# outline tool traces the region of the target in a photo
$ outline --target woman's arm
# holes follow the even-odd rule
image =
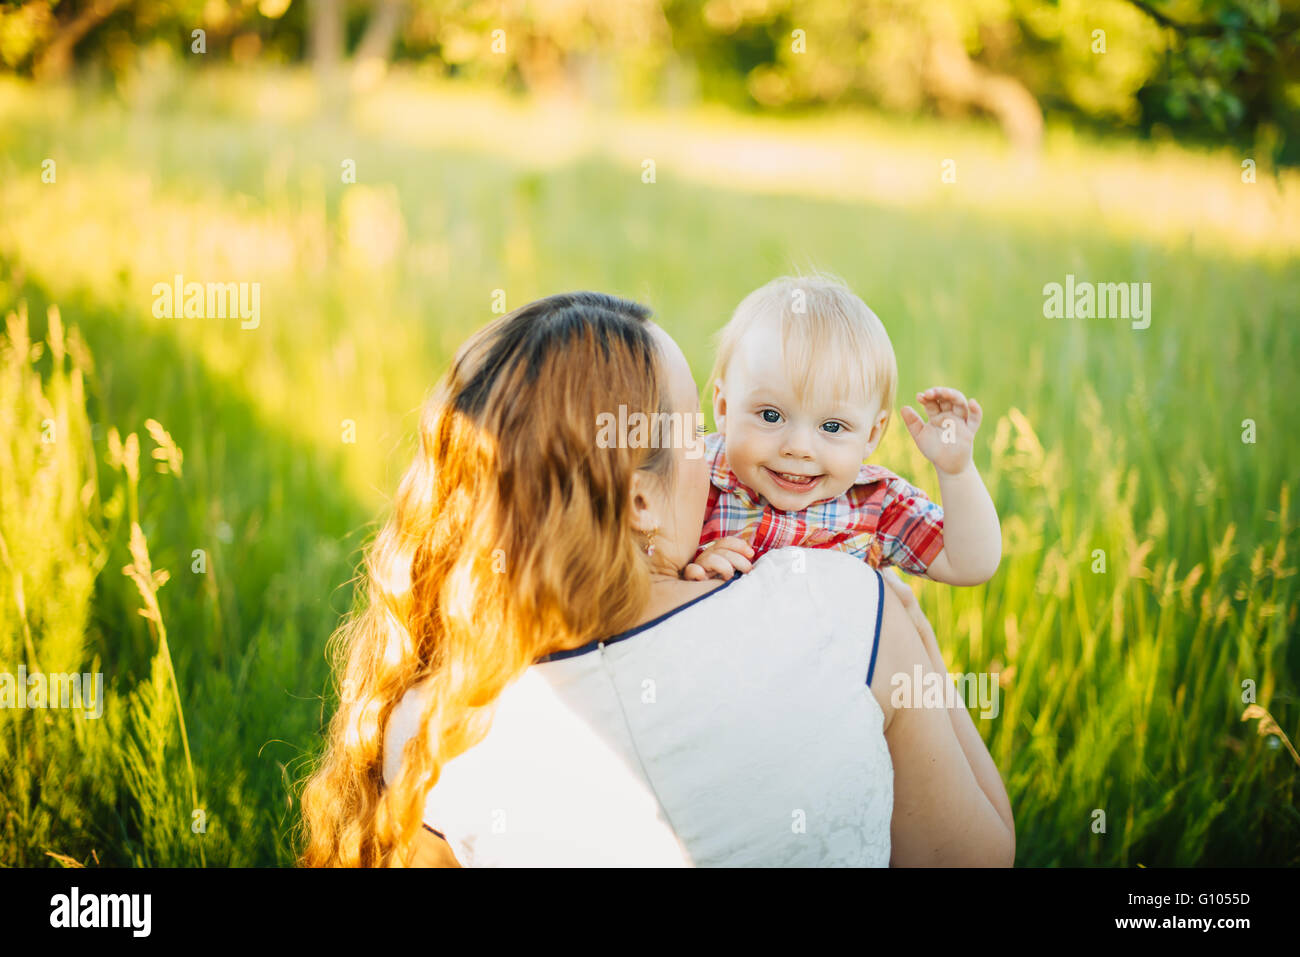
[[[966,707],[958,707],[949,711],[953,726],[963,750],[982,788],[1010,830],[1014,847],[1014,821],[1011,806],[1000,774],[976,728]],[[885,582],[899,598],[912,623],[916,628],[933,669],[939,673],[947,675],[947,669],[934,631],[911,590],[891,567],[882,573]]]
[[[1009,866],[1014,863],[1015,842],[1012,812],[1001,777],[960,698],[953,698],[951,705],[894,707],[885,732],[895,770],[891,863],[897,866],[940,865]],[[892,587],[885,592],[879,654],[872,691],[889,696],[895,677],[913,684],[918,665],[923,682],[928,674],[938,673],[946,686],[950,682],[932,630],[917,606],[909,610]]]

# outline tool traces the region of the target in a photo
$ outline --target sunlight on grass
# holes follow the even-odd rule
[[[978,129],[913,123],[904,128],[869,115],[802,119],[747,118],[713,108],[681,114],[604,112],[570,103],[522,104],[495,93],[450,88],[433,90],[399,78],[355,105],[359,126],[387,138],[424,147],[474,149],[505,155],[539,169],[553,168],[587,155],[608,156],[640,172],[644,160],[654,160],[657,176],[734,189],[910,207],[928,205],[963,207],[1042,226],[1064,222],[1097,223],[1116,235],[1141,236],[1179,247],[1193,241],[1225,254],[1285,256],[1300,250],[1300,172],[1285,169],[1275,178],[1258,169],[1253,183],[1242,182],[1242,157],[1226,151],[1193,153],[1171,144],[1089,143],[1068,129],[1051,129],[1042,157],[1018,157],[995,133]],[[942,180],[943,161],[954,161],[955,182]]]

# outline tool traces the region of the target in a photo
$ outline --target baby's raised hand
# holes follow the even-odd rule
[[[724,537],[708,543],[700,549],[694,561],[688,564],[684,570],[683,577],[688,580],[702,581],[714,576],[726,580],[732,578],[736,570],[746,573],[751,570],[754,551],[750,545],[738,537]]]
[[[969,400],[960,392],[952,388],[936,387],[918,393],[917,398],[928,416],[927,422],[910,406],[903,407],[900,412],[906,426],[921,452],[938,470],[951,474],[960,473],[971,461],[974,436],[982,420],[982,409],[974,399]]]

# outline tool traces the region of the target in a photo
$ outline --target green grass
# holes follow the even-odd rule
[[[352,568],[409,458],[419,405],[459,342],[489,318],[495,289],[510,308],[561,289],[594,288],[647,301],[704,377],[712,336],[745,293],[779,273],[815,266],[841,274],[886,321],[899,358],[903,398],[932,383],[960,387],[988,410],[976,454],[1004,521],[1004,564],[987,587],[919,589],[953,671],[1000,672],[1002,714],[978,724],[1006,781],[1017,820],[1019,864],[1300,864],[1300,770],[1285,746],[1244,720],[1243,681],[1293,742],[1300,737],[1300,651],[1295,642],[1297,524],[1288,504],[1298,451],[1291,388],[1300,353],[1295,177],[1239,184],[1239,157],[1092,143],[1056,130],[1036,172],[1020,173],[983,130],[940,126],[596,116],[570,130],[526,106],[396,83],[323,117],[298,76],[253,77],[216,73],[161,82],[122,101],[87,92],[0,84],[0,311],[15,313],[4,355],[0,461],[0,669],[103,670],[110,691],[104,719],[0,710],[0,863],[173,864],[290,864],[295,856],[296,786],[331,710],[323,645],[350,602]],[[1151,281],[1155,309],[1149,330],[1120,320],[1045,320],[1042,287],[1069,274],[1096,281]],[[261,327],[242,331],[235,320],[153,319],[151,287],[179,272],[188,280],[261,282]],[[153,569],[167,569],[156,621],[140,616],[147,599],[129,576],[131,519],[137,514]],[[895,420],[876,459],[935,493],[936,484]],[[181,467],[153,471],[146,420],[156,419],[185,454]],[[854,168],[809,173],[806,159],[847,150],[876,164],[870,187]],[[110,429],[141,437],[139,483],[109,448]],[[717,170],[735,157],[771,171],[731,189]],[[944,191],[936,170],[942,157],[958,156],[959,184]],[[1185,186],[1186,210],[1169,212],[1166,176]],[[729,154],[727,143],[761,133],[764,150]],[[893,193],[879,171],[908,170],[908,191]],[[47,308],[80,334],[48,336]],[[641,157],[658,157],[656,183],[642,183]],[[767,149],[775,142],[802,149],[783,165]],[[340,183],[342,160],[356,160],[357,184]],[[57,182],[41,183],[43,159],[56,160]],[[54,442],[41,441],[46,418],[59,423]],[[1256,443],[1243,443],[1243,419],[1255,421]]]

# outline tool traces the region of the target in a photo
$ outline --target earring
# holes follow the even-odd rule
[[[657,531],[657,525],[649,534],[646,552],[647,557],[653,557],[655,550],[655,535]]]

